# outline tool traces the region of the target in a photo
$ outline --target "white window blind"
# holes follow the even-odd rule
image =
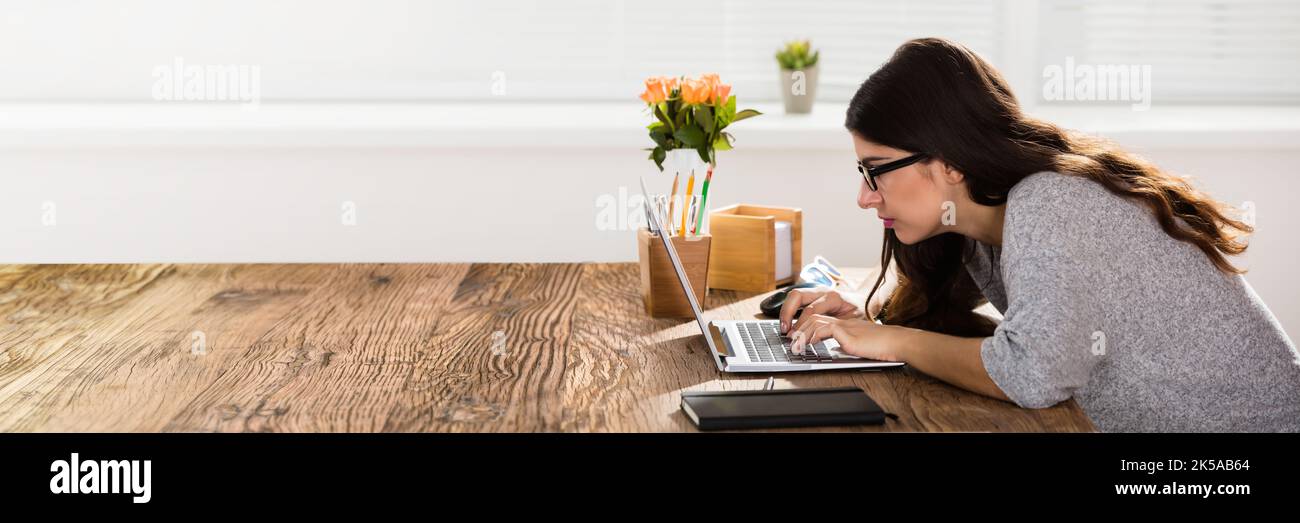
[[[819,99],[846,100],[857,85],[907,38],[942,35],[962,42],[996,62],[999,0],[944,0],[923,3],[876,0],[750,0],[663,0],[651,3],[620,0],[467,0],[445,1],[395,0],[314,0],[191,2],[156,0],[75,1],[71,0],[12,0],[0,20],[0,99],[148,101],[155,67],[169,66],[180,56],[186,65],[244,65],[259,66],[262,101],[397,100],[508,99],[531,100],[635,100],[645,76],[719,72],[741,98],[752,101],[780,99],[775,50],[786,40],[809,37],[821,52]]]
[[[1280,0],[1050,0],[1041,5],[1039,68],[1064,64],[1068,56],[1078,64],[1150,66],[1153,102],[1294,103],[1300,101],[1300,1]]]
[[[768,101],[780,98],[774,52],[786,40],[809,37],[822,52],[818,99],[842,102],[902,41],[919,36],[945,36],[971,47],[1026,87],[1041,85],[1044,66],[1063,65],[1067,56],[1080,64],[1150,65],[1153,102],[1300,103],[1300,1],[1280,0],[1048,0],[1040,4],[1021,4],[1014,0],[940,0],[924,2],[884,0],[663,0],[651,3],[622,0],[227,0],[220,2],[165,0],[4,0],[0,14],[0,101],[150,101],[156,67],[170,67],[178,57],[195,66],[259,66],[261,101],[575,100],[634,100],[645,76],[719,72],[743,100]],[[1008,35],[1028,26],[1038,36],[1012,42]]]
[[[820,53],[818,99],[847,101],[859,85],[906,40],[921,37],[944,37],[964,44],[992,62],[998,62],[999,2],[992,0],[951,0],[920,2],[905,2],[870,0],[827,0],[792,3],[786,0],[728,0],[724,2],[724,17],[722,27],[726,78],[732,79],[742,92],[761,93],[765,99],[779,99],[778,70],[773,55],[784,41],[809,37]]]

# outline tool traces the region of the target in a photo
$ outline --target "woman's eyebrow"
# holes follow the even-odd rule
[[[868,156],[860,159],[859,161],[864,163],[866,162],[883,160],[887,157],[875,156]]]

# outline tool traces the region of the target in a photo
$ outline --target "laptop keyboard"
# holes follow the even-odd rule
[[[833,359],[829,349],[821,342],[805,347],[802,354],[795,354],[790,351],[791,340],[779,334],[778,328],[779,322],[745,322],[736,324],[746,350],[751,361],[760,362],[797,362],[801,363],[816,362],[828,362]]]

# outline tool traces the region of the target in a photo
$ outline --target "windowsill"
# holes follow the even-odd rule
[[[644,148],[648,142],[643,129],[650,120],[637,103],[468,103],[304,104],[264,104],[246,109],[234,104],[0,104],[0,148],[148,146],[301,147],[518,147]],[[1129,146],[1142,148],[1247,149],[1300,149],[1300,106],[1155,106],[1144,112],[1109,105],[1082,107],[1042,106],[1030,112],[1060,126],[1103,135]],[[732,130],[740,147],[759,149],[841,150],[850,147],[843,126],[844,104],[820,103],[810,115],[785,115],[779,104],[741,104],[765,112],[765,116],[745,121]]]

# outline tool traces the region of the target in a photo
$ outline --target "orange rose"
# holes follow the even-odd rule
[[[656,104],[663,101],[667,98],[662,77],[652,77],[645,80],[645,91],[639,97],[648,104]]]
[[[725,104],[729,97],[731,86],[727,84],[718,84],[714,90],[714,104]]]
[[[708,73],[700,75],[700,80],[706,84],[708,91],[708,98],[707,103],[717,104],[726,102],[730,92],[731,86],[726,84],[721,83],[719,75],[715,73]]]
[[[708,103],[713,95],[708,84],[704,81],[699,79],[687,79],[682,81],[681,86],[681,91],[683,102],[687,104],[699,104]]]
[[[711,90],[721,83],[719,75],[715,73],[708,73],[700,75],[700,80],[704,81],[708,85]]]
[[[660,77],[662,81],[664,87],[664,91],[667,96],[671,96],[672,91],[678,88],[678,78],[674,77]]]

